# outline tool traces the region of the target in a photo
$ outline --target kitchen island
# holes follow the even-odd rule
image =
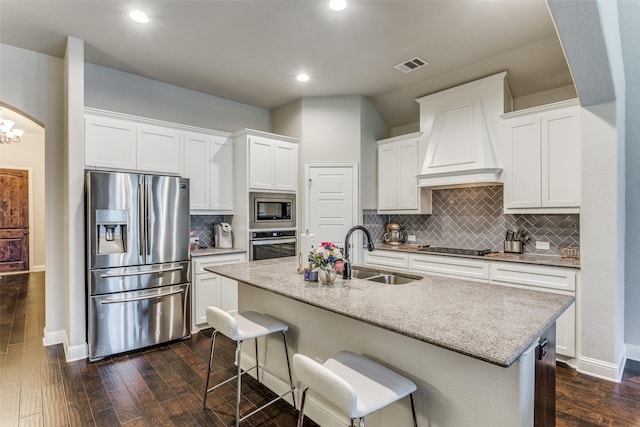
[[[317,282],[305,282],[297,271],[294,257],[207,268],[213,272],[239,281],[239,309],[268,313],[290,324],[289,342],[292,352],[299,352],[323,360],[344,349],[360,353],[377,360],[414,380],[418,386],[416,401],[419,425],[442,426],[533,426],[535,351],[539,339],[574,300],[569,296],[496,286],[442,277],[431,276],[403,285],[387,285],[360,279],[344,280],[339,277],[334,285],[324,286]],[[408,402],[401,402],[368,418],[367,426],[411,425]],[[310,398],[308,415],[323,426],[340,425],[344,420],[323,402]],[[267,341],[269,352],[266,363],[284,377],[287,370],[282,361],[281,346]],[[276,391],[286,386],[266,376],[263,383]],[[247,346],[246,362],[251,363],[251,346]]]

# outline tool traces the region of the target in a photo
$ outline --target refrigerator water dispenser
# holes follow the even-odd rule
[[[127,251],[126,244],[127,239],[128,211],[120,209],[96,209],[96,213],[97,251],[98,254],[109,254],[124,253]]]

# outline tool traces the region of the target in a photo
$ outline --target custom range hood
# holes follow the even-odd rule
[[[502,182],[500,143],[501,115],[512,110],[512,98],[506,82],[507,71],[497,74],[423,97],[416,100],[420,105],[420,117],[422,168],[418,175],[418,186],[430,188],[487,185]]]

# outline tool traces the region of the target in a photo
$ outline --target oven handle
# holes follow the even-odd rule
[[[252,246],[258,246],[269,245],[287,243],[296,243],[298,239],[294,238],[290,238],[292,239],[281,239],[259,240],[252,240],[251,243]]]
[[[180,293],[184,293],[184,289],[179,289],[179,290],[158,294],[143,296],[134,297],[123,299],[106,299],[99,302],[102,304],[108,304],[121,303],[137,301],[160,298]]]

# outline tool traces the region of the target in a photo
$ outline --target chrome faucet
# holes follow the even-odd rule
[[[344,260],[343,279],[351,279],[351,267],[349,259],[350,253],[349,249],[350,247],[349,241],[353,233],[357,230],[361,230],[364,232],[367,239],[367,245],[368,251],[372,251],[375,249],[373,241],[369,231],[363,226],[358,225],[349,229],[347,233],[345,238],[344,251]]]

